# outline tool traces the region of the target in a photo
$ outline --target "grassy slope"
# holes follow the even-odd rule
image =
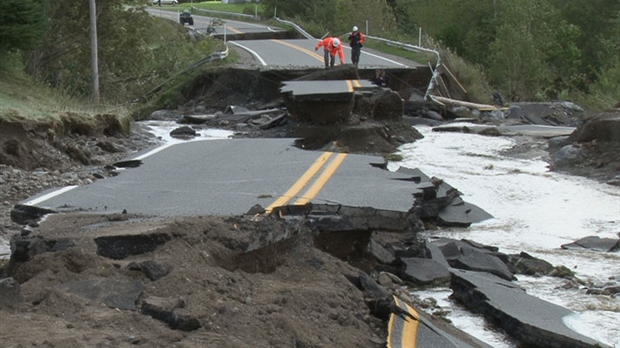
[[[0,120],[11,121],[21,118],[33,119],[42,121],[54,118],[55,110],[57,110],[56,100],[60,98],[54,98],[51,91],[41,86],[39,86],[27,76],[17,69],[9,68],[11,69],[1,71],[0,86]]]
[[[129,114],[128,110],[115,110],[108,107],[104,108],[98,107],[88,100],[76,100],[61,93],[39,85],[24,74],[18,71],[3,71],[0,75],[0,120],[14,120],[20,118],[43,120],[57,120],[60,113],[72,112],[84,115],[92,115],[98,113],[113,113],[119,115],[123,118]],[[256,4],[223,4],[219,1],[207,1],[203,2],[185,3],[175,6],[168,5],[160,7],[165,10],[177,11],[192,7],[231,12],[242,13],[244,8],[248,6],[252,7]],[[368,41],[365,45],[374,49],[420,62],[425,64],[430,57],[423,54],[407,51],[378,42]],[[230,61],[235,59],[227,59]]]
[[[154,6],[152,7],[164,10],[176,11],[180,11],[194,7],[201,9],[209,10],[222,11],[237,13],[243,13],[243,9],[247,6],[252,6],[253,9],[255,4],[222,4],[221,1],[211,1],[199,2],[186,2],[176,5],[170,5]]]
[[[0,121],[12,121],[27,120],[41,122],[59,122],[61,115],[73,115],[76,121],[83,121],[96,114],[105,113],[111,113],[117,115],[121,120],[128,117],[128,113],[122,108],[106,107],[98,106],[91,101],[72,98],[38,83],[23,72],[18,64],[6,69],[0,69]]]

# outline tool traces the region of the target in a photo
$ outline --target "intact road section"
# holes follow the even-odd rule
[[[323,47],[316,51],[314,49],[319,40],[297,39],[289,39],[287,40],[258,40],[230,41],[229,43],[237,46],[246,50],[253,55],[255,59],[265,66],[314,67],[322,68],[324,65]],[[361,68],[414,68],[401,62],[362,50],[359,66]],[[346,42],[343,42],[345,55],[345,63],[350,65],[351,61],[350,55],[351,51]],[[339,58],[336,56],[336,64],[340,64]]]
[[[316,51],[314,49],[319,40],[299,39],[285,39],[237,40],[227,41],[229,45],[233,45],[246,51],[252,55],[258,64],[263,66],[301,68],[324,68],[323,47]],[[225,26],[215,26],[215,32],[220,38],[224,33],[231,34],[232,39],[234,34],[271,33],[283,31],[283,29],[256,23],[251,23],[225,19]],[[381,68],[385,69],[404,68],[414,68],[419,65],[414,62],[406,62],[389,58],[383,55],[371,53],[366,49],[362,49],[359,66],[361,68]],[[179,22],[179,12],[162,10],[158,8],[149,8],[148,11],[154,16],[168,19]],[[194,22],[194,29],[200,32],[205,32],[212,18],[193,14]],[[346,37],[341,37],[344,49],[346,65],[351,63],[351,51]],[[336,56],[336,64],[341,63]]]

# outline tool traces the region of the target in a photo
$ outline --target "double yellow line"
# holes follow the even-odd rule
[[[324,57],[314,52],[299,46],[280,40],[271,39],[270,41],[283,45],[284,45],[299,51],[305,53],[318,60],[322,62],[324,61]],[[354,87],[358,87],[358,88],[362,87],[360,81],[356,79],[357,80],[346,80],[348,87],[349,92],[354,92]]]
[[[362,87],[360,81],[356,79],[357,80],[346,80],[348,87],[349,92],[353,92],[354,91],[354,87],[358,87],[358,88]]]
[[[407,311],[414,319],[408,316],[404,317],[393,313],[391,314],[388,326],[388,337],[387,348],[415,348],[416,344],[418,329],[420,318],[419,314],[411,307],[394,296],[395,304],[402,309]]]
[[[324,56],[320,55],[315,52],[309,50],[287,42],[279,40],[271,39],[270,41],[284,45],[299,51],[305,53],[318,60],[322,62],[324,61]]]
[[[298,195],[298,194],[323,167],[329,162],[329,164],[309,188],[295,201],[294,205],[304,205],[311,201],[321,190],[337,170],[348,154],[342,153],[338,154],[331,162],[328,161],[334,153],[330,152],[324,152],[308,169],[286,192],[265,209],[268,214],[272,212],[275,207],[282,206]]]

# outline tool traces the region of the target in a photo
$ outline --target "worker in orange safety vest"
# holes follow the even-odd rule
[[[315,51],[322,47],[324,48],[324,58],[325,68],[333,67],[335,63],[335,58],[337,54],[339,56],[340,64],[345,64],[345,58],[342,44],[339,38],[327,37],[319,42],[315,47]]]

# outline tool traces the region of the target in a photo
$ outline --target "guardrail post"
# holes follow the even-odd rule
[[[422,29],[420,26],[419,31],[419,42],[418,46],[421,47],[422,47],[421,43],[422,35]]]

